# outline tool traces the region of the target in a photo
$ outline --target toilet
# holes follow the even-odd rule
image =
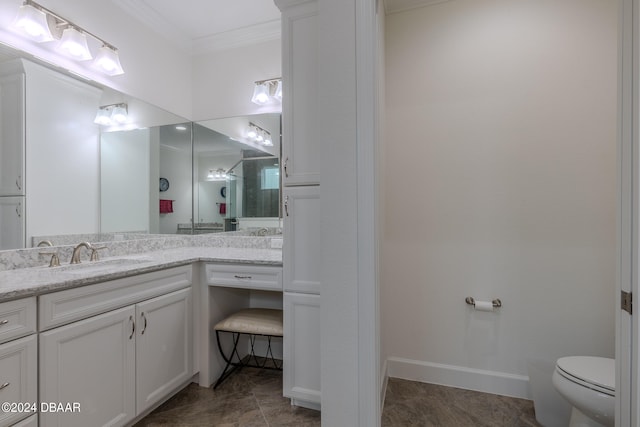
[[[614,426],[615,400],[615,360],[610,358],[578,356],[558,358],[552,380],[554,385],[559,394],[565,398],[573,407],[569,427],[591,427]]]

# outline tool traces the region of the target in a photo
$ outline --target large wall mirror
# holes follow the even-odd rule
[[[2,134],[0,157],[0,250],[31,247],[44,238],[52,239],[53,244],[68,244],[63,237],[80,235],[98,239],[104,233],[194,234],[279,226],[279,191],[280,114],[272,114],[193,122],[127,95],[79,78],[19,51],[0,45],[0,73],[5,81],[16,81],[6,77],[17,73],[24,77],[25,97],[15,102],[6,97],[6,88],[1,88],[4,102],[2,112],[18,115],[3,117],[0,123]],[[126,103],[130,120],[125,124],[109,128],[93,123],[98,107],[116,103]],[[7,125],[20,126],[20,115],[24,113],[23,138],[7,139]],[[256,127],[272,137],[271,147],[250,137],[247,132]],[[12,189],[20,179],[21,186]],[[13,174],[14,165],[21,165]]]
[[[279,174],[280,130],[280,114],[263,114],[197,122],[179,122],[144,129],[105,131],[101,136],[100,152],[101,162],[101,231],[162,234],[201,234],[257,228],[271,228],[280,226],[280,178]],[[261,142],[249,134],[257,128],[263,133]],[[264,145],[265,135],[269,135],[271,143]]]

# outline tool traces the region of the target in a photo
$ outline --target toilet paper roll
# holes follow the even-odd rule
[[[476,299],[475,304],[475,310],[482,311],[486,311],[490,312],[494,311],[493,303],[490,301],[477,301]]]

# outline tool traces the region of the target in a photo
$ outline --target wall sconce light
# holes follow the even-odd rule
[[[281,78],[275,78],[255,82],[253,95],[251,101],[259,105],[264,105],[270,102],[277,101],[281,101],[282,97],[282,82]]]
[[[25,0],[18,13],[13,23],[13,27],[25,36],[39,43],[59,40],[57,50],[66,55],[78,61],[85,61],[93,58],[88,46],[87,37],[88,35],[102,44],[93,65],[97,69],[106,74],[112,76],[124,74],[124,70],[121,66],[116,48],[102,39],[67,19],[46,8],[32,0]]]
[[[117,104],[112,104],[104,106],[99,107],[97,114],[94,120],[95,123],[105,126],[109,126],[123,124],[127,122],[128,118],[128,107],[126,103],[121,103]]]
[[[270,132],[253,123],[250,122],[248,127],[247,134],[247,138],[251,141],[256,142],[262,145],[267,146],[273,146],[273,144]]]

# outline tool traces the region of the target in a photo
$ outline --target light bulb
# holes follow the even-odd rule
[[[112,124],[111,118],[108,110],[104,108],[99,108],[96,116],[94,122],[98,124],[107,126]]]
[[[60,41],[59,50],[65,54],[77,60],[90,60],[92,57],[87,44],[86,34],[82,33],[73,27],[69,27],[64,30]]]
[[[120,63],[118,54],[116,50],[112,48],[105,45],[101,47],[98,53],[94,62],[94,66],[102,72],[108,75],[112,76],[124,74],[124,71]]]
[[[125,123],[127,121],[128,115],[126,108],[122,105],[119,105],[114,107],[111,113],[111,120],[116,123],[121,124]]]
[[[256,84],[254,90],[253,96],[251,101],[259,105],[263,105],[267,103],[269,99],[268,88],[266,83],[262,83],[260,84]]]
[[[12,26],[36,42],[45,42],[55,40],[48,26],[47,15],[42,11],[37,9],[31,5],[25,4],[20,7],[17,15]]]
[[[257,137],[257,133],[255,128],[251,127],[253,128],[250,128],[247,134],[248,138],[253,139],[255,139]]]

